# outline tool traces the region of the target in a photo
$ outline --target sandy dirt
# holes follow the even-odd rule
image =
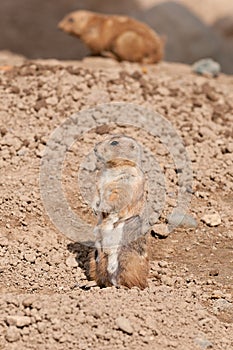
[[[115,349],[198,350],[202,349],[229,350],[233,349],[233,233],[232,229],[233,181],[233,77],[221,75],[216,79],[194,75],[189,66],[164,63],[154,66],[142,67],[136,64],[116,63],[107,59],[88,58],[82,62],[28,61],[17,67],[2,67],[0,73],[0,178],[0,310],[0,349]],[[136,288],[130,290],[112,287],[100,289],[87,279],[87,257],[89,248],[70,241],[54,227],[43,207],[39,186],[40,162],[51,132],[73,113],[104,103],[117,101],[133,102],[158,112],[168,119],[182,138],[192,163],[193,175],[192,201],[188,212],[197,220],[197,228],[177,228],[167,237],[151,231],[151,254],[149,287],[142,291]],[[93,214],[72,185],[83,156],[105,135],[98,129],[86,134],[68,155],[64,175],[65,188],[73,210],[77,212],[86,220],[93,223]],[[175,186],[176,172],[166,165],[166,153],[159,150],[158,159],[166,178]],[[156,153],[153,140],[145,134],[129,128],[128,133]],[[173,197],[167,199],[171,206]]]

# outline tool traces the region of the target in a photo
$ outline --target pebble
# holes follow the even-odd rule
[[[0,246],[5,247],[7,247],[9,244],[9,239],[8,241],[7,237],[0,237]]]
[[[12,147],[17,151],[21,148],[22,144],[19,138],[17,138],[9,134],[4,140],[4,143],[3,144],[9,147]]]
[[[168,276],[162,276],[161,279],[162,283],[165,284],[165,285],[170,287],[173,286],[174,282],[172,278]]]
[[[6,336],[5,337],[8,342],[15,342],[19,340],[20,338],[20,333],[16,326],[12,326],[8,327],[8,328],[6,332]]]
[[[11,326],[15,326],[21,328],[25,326],[27,326],[31,324],[31,318],[27,316],[20,316],[16,315],[14,316],[7,316],[6,320],[7,324]]]
[[[168,223],[173,227],[178,227],[176,226],[191,228],[195,228],[197,227],[197,223],[196,221],[191,215],[183,213],[172,213],[168,218]]]
[[[55,96],[51,96],[53,97],[48,97],[46,100],[46,102],[49,106],[50,105],[54,106],[57,105],[58,101],[57,97]]]
[[[214,290],[211,295],[211,298],[214,299],[220,299],[224,297],[224,293],[220,290]]]
[[[218,213],[215,213],[211,214],[205,214],[202,218],[201,220],[206,224],[209,226],[213,227],[217,226],[221,224],[221,218],[219,214]]]
[[[166,224],[156,224],[153,226],[153,230],[156,236],[161,237],[163,238],[168,237],[170,232]]]
[[[43,333],[45,331],[46,327],[46,323],[44,322],[38,322],[37,324],[37,328],[39,333]]]
[[[10,295],[6,297],[6,300],[7,304],[11,304],[17,307],[19,307],[19,300],[15,297],[11,295]]]
[[[157,93],[162,96],[169,96],[170,92],[167,88],[163,87],[159,87],[157,90]]]
[[[74,268],[78,267],[78,263],[76,259],[75,260],[75,256],[68,256],[66,260],[66,263],[67,267]]]
[[[128,334],[131,335],[133,334],[133,330],[132,326],[130,322],[127,318],[123,317],[118,317],[116,320],[116,324],[119,329]]]
[[[219,274],[219,270],[217,269],[211,269],[209,272],[209,276],[218,276]]]
[[[93,106],[102,103],[106,103],[110,102],[110,98],[108,92],[94,88],[87,96],[86,99],[86,103],[91,106]]]
[[[206,58],[204,59],[198,60],[198,61],[194,63],[192,67],[192,71],[197,74],[204,75],[209,75],[212,77],[217,77],[219,74],[221,70],[221,67],[219,63],[215,61],[210,58]]]
[[[216,315],[219,312],[223,311],[227,311],[232,310],[233,313],[233,304],[225,299],[221,298],[217,300],[213,303],[213,310]]]
[[[36,259],[36,255],[32,253],[26,253],[25,252],[24,257],[27,262],[34,263]]]
[[[96,169],[96,165],[94,161],[93,160],[90,160],[86,161],[83,165],[82,163],[83,169],[84,169],[88,171],[92,172]]]
[[[24,307],[30,307],[33,303],[35,301],[35,297],[33,296],[29,296],[23,300],[22,303]]]
[[[213,344],[207,339],[202,336],[199,336],[195,338],[194,341],[195,343],[201,347],[201,349],[208,349],[213,348]]]
[[[158,263],[159,267],[163,268],[167,268],[168,267],[168,263],[165,261],[159,261]]]

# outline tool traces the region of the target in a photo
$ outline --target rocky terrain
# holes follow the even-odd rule
[[[81,62],[37,61],[25,61],[19,58],[16,67],[8,55],[1,59],[0,76],[0,191],[0,349],[117,349],[198,350],[202,349],[229,350],[233,349],[233,233],[232,229],[233,181],[233,77],[221,75],[217,78],[204,77],[193,74],[190,66],[162,62],[158,65],[144,66],[126,63],[117,63],[108,59],[88,58]],[[173,127],[182,139],[190,159],[193,172],[191,203],[187,212],[197,220],[197,227],[178,227],[167,237],[155,229],[151,231],[151,255],[149,287],[142,291],[136,288],[129,290],[122,288],[98,288],[87,277],[87,258],[89,247],[71,241],[54,226],[44,208],[39,185],[41,159],[51,133],[72,114],[83,111],[100,103],[123,102],[136,104],[159,113],[172,123]],[[63,174],[64,190],[73,210],[91,225],[95,222],[93,215],[74,184],[80,164],[96,142],[105,136],[106,129],[94,128],[82,136],[68,153]],[[152,152],[160,165],[169,188],[176,188],[176,169],[170,165],[167,153],[155,146],[156,142],[145,130],[139,131],[132,127],[113,126],[111,130],[124,132],[135,138]],[[172,194],[166,198],[168,205],[174,205]]]

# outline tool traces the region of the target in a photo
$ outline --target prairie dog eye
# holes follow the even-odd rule
[[[69,17],[68,20],[69,23],[73,23],[74,22],[74,18],[73,17]]]
[[[110,144],[110,145],[115,146],[119,144],[119,142],[117,141],[112,141]]]

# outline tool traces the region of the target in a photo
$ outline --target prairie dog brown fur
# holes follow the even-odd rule
[[[150,63],[157,63],[163,58],[163,42],[159,36],[147,25],[132,18],[124,16],[110,15],[106,15],[88,11],[80,10],[82,11],[75,11],[67,15],[58,25],[58,27],[67,33],[78,37],[88,46],[92,53],[112,57],[119,60],[125,60],[133,62]]]
[[[149,265],[148,258],[146,237],[142,235],[142,220],[141,215],[145,200],[144,175],[140,167],[141,161],[140,147],[134,139],[124,136],[116,135],[109,137],[102,142],[96,145],[95,150],[97,158],[103,162],[103,170],[101,171],[97,185],[97,192],[94,201],[93,207],[98,216],[98,222],[94,232],[96,240],[95,243],[95,251],[90,260],[90,276],[101,286],[108,286],[113,285],[118,286],[122,285],[129,287],[137,286],[142,289],[147,286],[147,280]]]
[[[144,175],[141,169],[141,150],[136,141],[129,137],[118,135],[107,137],[103,142],[96,145],[95,149],[95,153],[98,159],[104,163],[104,166],[99,178],[99,181],[97,185],[97,191],[95,201],[93,208],[96,212],[100,212],[104,215],[111,213],[117,213],[119,218],[128,218],[132,216],[140,214],[145,200],[145,193],[144,188],[145,180]]]

